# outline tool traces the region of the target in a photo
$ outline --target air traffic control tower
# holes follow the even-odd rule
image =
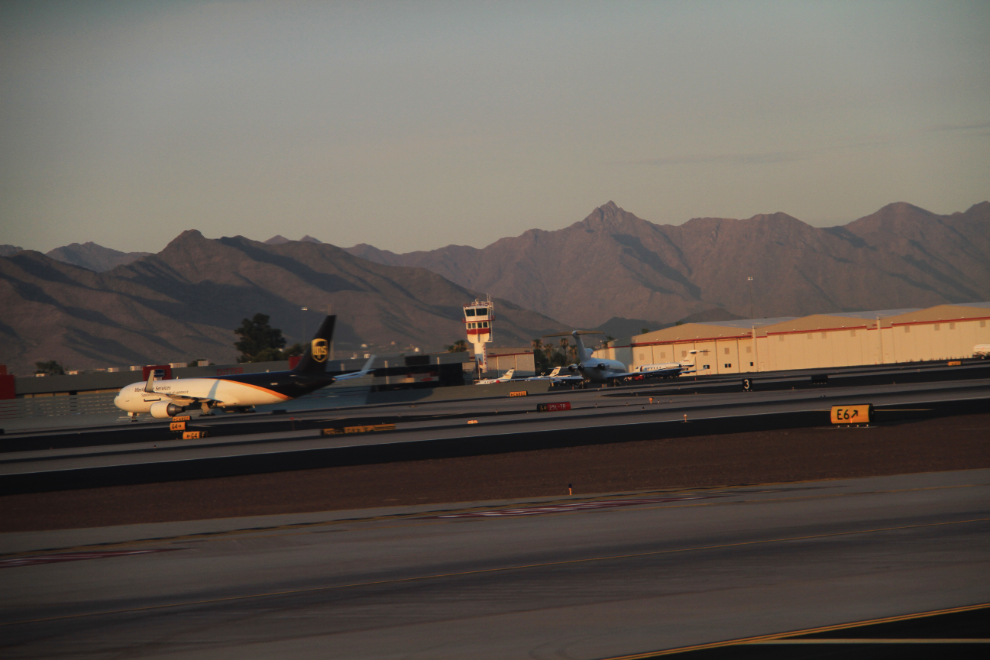
[[[464,307],[464,319],[467,336],[467,341],[471,343],[473,347],[479,371],[484,372],[488,370],[486,344],[492,342],[492,335],[494,316],[494,306],[490,299],[483,301],[476,300],[472,303]]]

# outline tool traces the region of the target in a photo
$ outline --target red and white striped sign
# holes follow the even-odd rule
[[[531,507],[474,512],[458,513],[433,516],[433,518],[476,518],[499,517],[528,516],[571,512],[575,511],[601,509],[683,501],[707,499],[718,496],[704,495],[678,497],[597,501],[547,505],[538,507]]]
[[[547,412],[566,411],[571,410],[571,406],[570,402],[560,402],[556,403],[542,403],[537,405],[537,412]]]
[[[0,559],[0,568],[15,567],[83,560],[163,552],[175,550],[179,548],[162,548],[156,549],[128,550],[66,553],[30,556]]]

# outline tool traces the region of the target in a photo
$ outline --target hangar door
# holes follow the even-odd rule
[[[716,344],[714,367],[718,370],[715,372],[721,374],[740,373],[739,341],[735,339],[729,340],[717,340]]]

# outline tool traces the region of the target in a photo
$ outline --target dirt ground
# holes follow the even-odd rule
[[[308,470],[280,473],[0,497],[0,528],[1,532],[91,527],[125,524],[422,504],[566,495],[571,483],[575,495],[848,478],[990,467],[990,413],[865,428],[816,428],[665,439],[481,456]]]

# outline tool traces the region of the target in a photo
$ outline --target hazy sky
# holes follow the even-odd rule
[[[845,223],[895,201],[906,201],[938,213],[953,213],[990,197],[990,1],[940,2],[509,2],[181,2],[3,1],[0,6],[0,241],[40,250],[90,240],[115,249],[157,251],[184,229],[197,228],[210,237],[241,234],[261,241],[279,233],[293,239],[308,234],[343,247],[362,242],[401,252],[455,243],[479,246],[535,227],[552,230],[572,224],[609,200],[651,222],[677,224],[698,216],[737,217],[781,210],[817,226]]]

